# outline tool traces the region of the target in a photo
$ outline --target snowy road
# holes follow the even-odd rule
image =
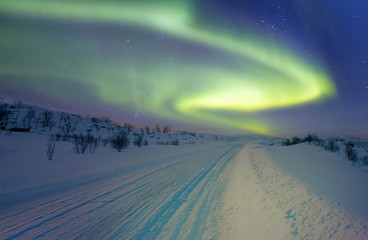
[[[208,145],[186,153],[162,157],[154,161],[139,163],[130,167],[113,177],[107,178],[62,191],[59,195],[51,195],[10,210],[0,215],[0,239],[367,239],[367,222],[365,217],[330,199],[324,195],[312,191],[308,184],[290,174],[270,156],[273,149],[255,143],[241,144],[232,143],[225,145]],[[298,164],[296,160],[289,164]],[[326,180],[334,183],[334,179]]]
[[[137,166],[132,170],[112,179],[103,180],[91,185],[81,187],[76,190],[64,192],[59,196],[40,201],[29,206],[8,213],[0,218],[0,234],[2,239],[31,239],[35,238],[48,239],[100,239],[104,238],[111,239],[195,239],[218,238],[219,233],[218,229],[222,196],[229,178],[228,164],[234,157],[242,145],[232,145],[200,150],[183,155],[160,159],[152,165],[143,165]]]

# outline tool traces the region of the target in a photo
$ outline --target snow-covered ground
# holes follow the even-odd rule
[[[67,146],[59,146],[59,157],[49,161],[45,158],[44,153],[37,148],[27,147],[21,151],[13,141],[17,141],[24,146],[31,146],[28,141],[44,143],[45,139],[36,135],[14,134],[10,136],[1,136],[1,153],[8,152],[1,157],[1,186],[0,235],[5,239],[31,239],[35,238],[48,239],[103,239],[195,239],[199,237],[216,237],[219,233],[218,225],[222,196],[229,178],[228,165],[242,145],[233,143],[216,143],[200,145],[172,146],[151,146],[139,149],[133,148],[121,153],[108,150],[82,155],[71,152]]]
[[[333,153],[324,151],[317,147],[305,144],[288,147],[279,146],[267,147],[252,143],[241,150],[239,154],[230,165],[232,172],[229,187],[223,197],[224,207],[222,208],[224,223],[222,227],[221,239],[368,239],[367,196],[368,175],[366,169],[353,166],[344,159]]]
[[[212,142],[207,144],[178,146],[154,145],[143,148],[129,148],[120,153],[107,148],[101,148],[92,154],[77,154],[71,151],[67,143],[58,143],[56,156],[51,162],[46,159],[44,149],[32,147],[45,144],[47,138],[42,135],[14,133],[10,136],[0,135],[0,233],[1,239],[367,239],[368,197],[367,193],[368,173],[365,167],[354,166],[336,153],[327,152],[320,147],[304,144],[289,146],[266,146],[251,138],[238,143]]]
[[[239,137],[230,137],[182,132],[173,133],[145,132],[134,129],[127,135],[131,140],[140,135],[149,141],[149,145],[140,148],[131,144],[121,152],[112,149],[110,144],[103,145],[103,139],[111,140],[111,133],[127,129],[108,122],[75,116],[70,116],[75,127],[73,131],[77,134],[92,134],[100,139],[98,146],[93,153],[76,154],[71,141],[57,141],[55,153],[51,161],[46,157],[46,145],[50,140],[50,136],[63,132],[65,114],[54,112],[53,117],[53,130],[46,127],[36,127],[38,123],[37,116],[42,116],[46,110],[23,105],[14,108],[6,107],[11,113],[5,125],[3,117],[0,134],[0,239],[368,239],[368,190],[368,168],[363,166],[367,152],[367,142],[356,142],[354,148],[360,160],[348,161],[343,148],[349,143],[340,139],[334,142],[340,146],[340,151],[330,152],[319,146],[305,143],[281,147],[282,140],[254,135]],[[30,133],[9,132],[10,127],[20,127],[31,126]],[[21,121],[31,109],[35,109],[35,116],[31,122]],[[178,139],[178,145],[169,143]]]

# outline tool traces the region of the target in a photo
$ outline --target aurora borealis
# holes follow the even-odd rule
[[[205,10],[224,12],[233,7],[231,3],[216,1],[209,3],[205,1],[134,1],[130,0],[118,1],[66,1],[16,0],[0,2],[1,29],[0,52],[0,94],[8,98],[16,97],[35,103],[48,102],[62,106],[63,110],[76,111],[69,106],[79,105],[77,111],[84,112],[83,107],[90,109],[97,105],[94,115],[108,114],[109,105],[114,109],[113,119],[123,122],[133,119],[142,124],[148,124],[152,121],[168,122],[180,129],[182,125],[234,133],[250,132],[272,134],[288,130],[290,124],[279,119],[301,108],[311,117],[325,112],[319,106],[340,98],[339,84],[333,64],[308,43],[299,43],[298,38],[291,34],[281,38],[266,33],[253,25],[251,19],[242,25],[235,23],[229,28],[210,20]],[[228,22],[249,12],[245,7],[222,22]],[[316,120],[310,129],[323,128],[327,121]],[[303,51],[310,48],[313,53],[306,55]],[[108,109],[102,113],[98,112],[103,106]],[[297,112],[295,121],[303,117]],[[294,131],[299,125],[293,124]],[[336,109],[342,104],[336,103]],[[365,118],[365,112],[359,119]],[[290,1],[277,1],[283,3]]]

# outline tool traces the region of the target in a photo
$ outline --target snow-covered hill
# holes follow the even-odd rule
[[[85,117],[63,112],[52,111],[35,106],[19,103],[10,104],[4,102],[0,104],[0,134],[10,135],[13,132],[22,132],[52,136],[58,141],[72,141],[74,135],[92,136],[97,140],[99,145],[108,145],[115,136],[123,133],[127,138],[130,146],[134,144],[139,137],[142,145],[149,145],[153,144],[162,145],[174,145],[201,144],[213,141],[235,141],[239,138],[218,135],[204,134],[197,134],[193,132],[181,131],[171,132],[171,126],[155,124],[155,126],[147,126],[137,127],[130,123],[120,124],[114,122],[107,117],[98,118],[96,117]]]

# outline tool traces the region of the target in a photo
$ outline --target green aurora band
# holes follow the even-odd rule
[[[328,73],[319,67],[312,64],[291,53],[285,48],[270,41],[265,41],[253,34],[239,36],[203,26],[195,15],[195,6],[187,1],[100,1],[12,0],[0,2],[0,14],[57,21],[71,21],[88,23],[121,24],[137,29],[142,29],[155,33],[162,33],[190,45],[202,45],[211,50],[215,56],[225,56],[225,64],[202,60],[198,64],[185,54],[174,62],[167,60],[159,62],[154,56],[159,55],[170,56],[169,50],[163,45],[158,49],[151,49],[143,43],[141,48],[146,53],[139,56],[120,56],[129,51],[121,45],[122,39],[107,38],[98,54],[90,51],[98,46],[94,40],[75,32],[66,40],[61,37],[51,37],[47,31],[33,27],[5,25],[0,28],[1,39],[0,50],[3,54],[0,58],[0,74],[15,77],[26,77],[34,80],[25,82],[23,87],[47,94],[49,90],[49,85],[60,79],[69,79],[93,89],[95,96],[103,101],[142,111],[148,112],[153,115],[194,124],[210,125],[219,128],[227,127],[271,135],[273,131],[270,123],[257,117],[257,113],[267,110],[302,105],[336,95],[336,88]],[[117,46],[123,49],[114,53],[108,46]],[[61,67],[60,60],[69,62]],[[76,47],[75,42],[82,43]]]

